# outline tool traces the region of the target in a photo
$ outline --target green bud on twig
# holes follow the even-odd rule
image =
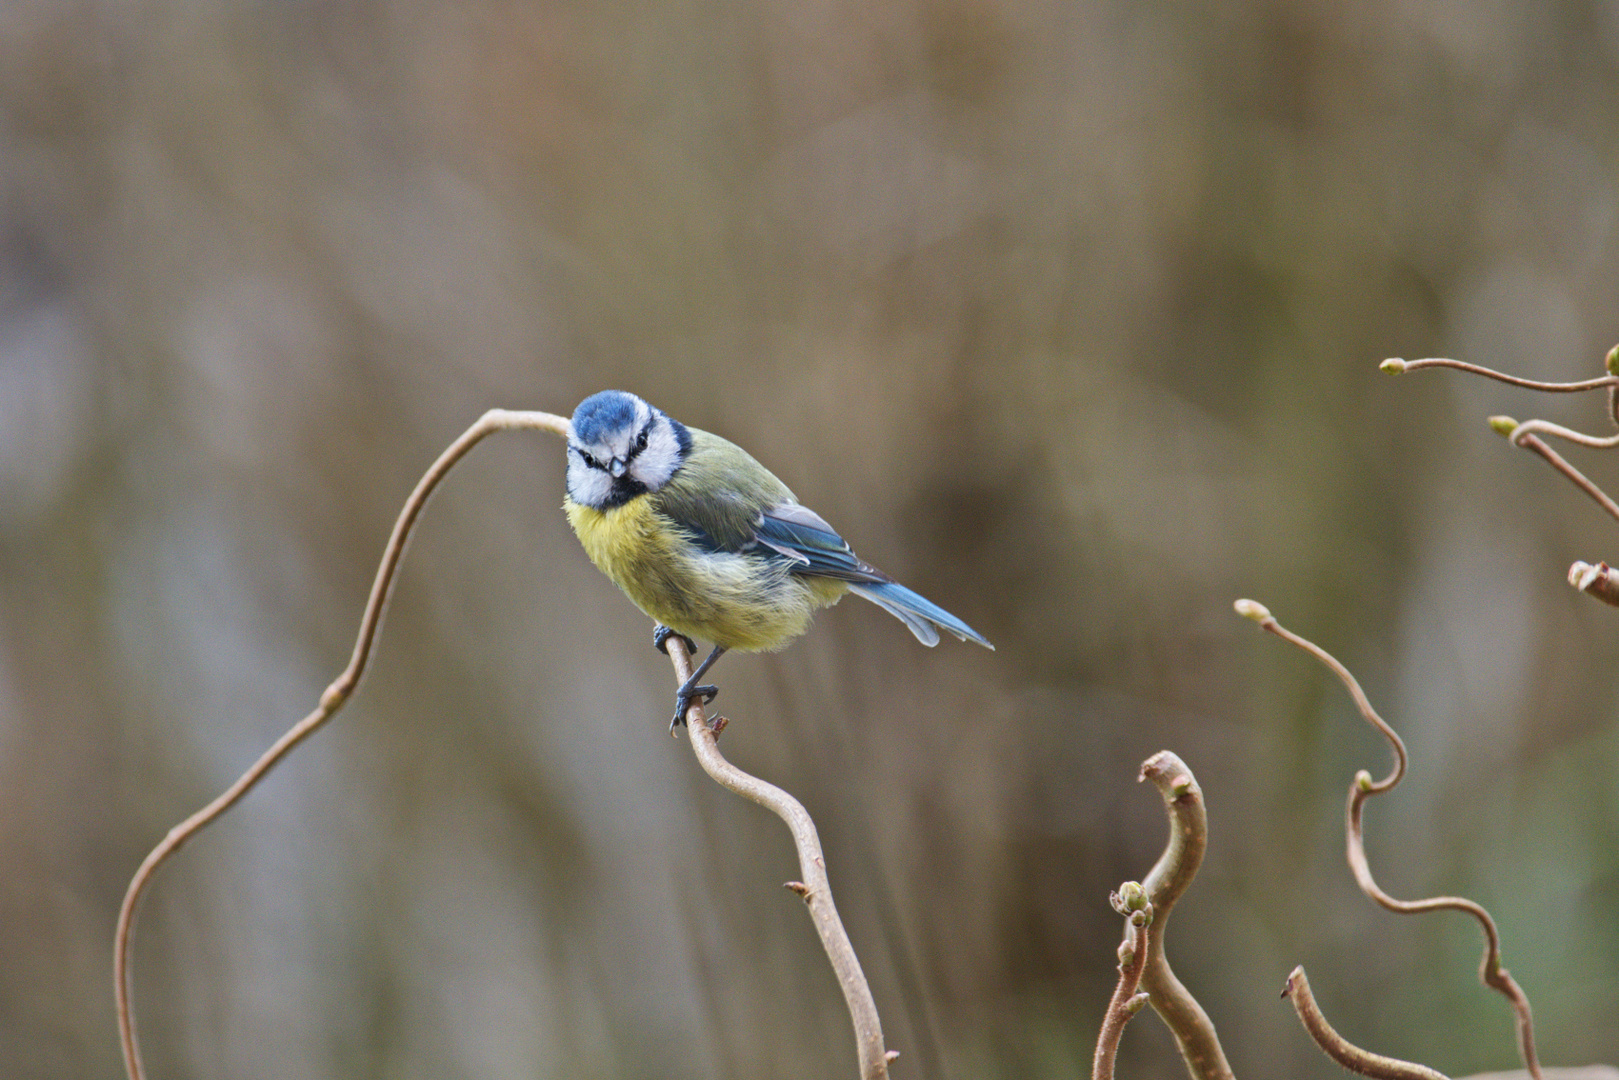
[[[1119,890],[1110,897],[1114,909],[1122,914],[1143,910],[1147,903],[1147,893],[1140,883],[1133,881],[1128,881],[1120,886]]]

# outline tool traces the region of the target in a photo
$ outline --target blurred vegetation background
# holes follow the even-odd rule
[[[0,9],[0,1075],[118,1077],[109,956],[115,907],[140,857],[306,711],[344,662],[389,525],[427,463],[488,406],[569,411],[587,392],[621,386],[751,449],[873,561],[983,630],[999,649],[923,648],[877,608],[850,602],[784,655],[728,658],[719,669],[732,760],[795,791],[818,818],[835,887],[907,1078],[1086,1076],[1120,933],[1107,890],[1146,872],[1165,838],[1160,805],[1134,774],[1154,750],[1175,749],[1203,781],[1214,834],[1205,871],[1171,924],[1170,950],[1246,1080],[1333,1075],[1276,995],[1301,961],[1334,1023],[1363,1044],[1457,1073],[1516,1065],[1507,1007],[1476,985],[1478,930],[1460,915],[1398,920],[1360,897],[1342,860],[1342,800],[1356,768],[1384,771],[1388,754],[1325,671],[1230,612],[1248,594],[1349,662],[1412,747],[1409,782],[1369,811],[1373,868],[1393,894],[1468,893],[1496,912],[1550,1065],[1619,1059],[1619,750],[1616,615],[1563,583],[1569,562],[1619,554],[1614,522],[1483,424],[1496,411],[1603,428],[1602,401],[1542,398],[1446,372],[1385,378],[1384,356],[1454,355],[1549,379],[1591,376],[1618,335],[1619,7],[1611,3],[965,0],[523,3],[516,0],[9,0]],[[779,885],[797,873],[780,823],[714,787],[664,729],[673,681],[642,616],[590,567],[563,522],[561,447],[528,434],[486,443],[452,475],[409,553],[372,673],[351,708],[159,877],[136,938],[136,996],[153,1077],[842,1077],[854,1071],[848,1018],[800,903]],[[1121,1075],[1179,1075],[1168,1035],[1146,1017],[1126,1032]],[[1575,458],[1612,482],[1611,460]]]

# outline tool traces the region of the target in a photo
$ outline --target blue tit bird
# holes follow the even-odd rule
[[[718,688],[698,682],[725,651],[777,651],[806,631],[815,610],[835,604],[847,591],[862,596],[901,620],[925,646],[938,644],[938,628],[993,649],[993,645],[967,624],[863,561],[824,519],[800,503],[788,487],[741,448],[718,436],[686,426],[631,393],[608,390],[587,397],[573,413],[567,451],[567,517],[590,559],[657,625],[653,644],[663,652],[670,634],[679,634],[696,655],[695,637],[712,642],[714,648],[678,690],[672,727],[682,723],[692,699],[713,700]]]

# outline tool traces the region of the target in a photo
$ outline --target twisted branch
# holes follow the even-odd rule
[[[1515,1015],[1520,1054],[1533,1080],[1543,1080],[1536,1052],[1530,1004],[1522,989],[1502,965],[1499,936],[1495,921],[1481,905],[1462,897],[1443,896],[1405,902],[1389,896],[1377,884],[1370,871],[1364,847],[1362,819],[1363,804],[1371,796],[1389,791],[1404,777],[1408,757],[1401,737],[1375,711],[1354,676],[1333,656],[1314,643],[1282,627],[1264,606],[1250,600],[1238,600],[1235,605],[1237,612],[1259,623],[1262,628],[1311,654],[1332,671],[1347,688],[1363,718],[1386,738],[1396,759],[1393,769],[1382,781],[1374,781],[1367,770],[1358,770],[1350,787],[1346,819],[1347,859],[1359,886],[1367,896],[1386,909],[1396,913],[1414,914],[1438,910],[1459,910],[1477,919],[1487,941],[1480,967],[1481,981],[1507,998]]]
[[[1520,423],[1507,416],[1494,416],[1489,419],[1491,427],[1515,445],[1532,451],[1543,458],[1613,517],[1619,521],[1619,505],[1598,486],[1537,436],[1537,430],[1560,435],[1580,444],[1590,446],[1619,446],[1619,435],[1612,440],[1598,440],[1544,421],[1533,420]]]
[[[1619,521],[1619,504],[1539,437],[1545,435],[1594,449],[1612,449],[1619,446],[1619,434],[1603,437],[1586,434],[1545,420],[1533,419],[1521,423],[1508,416],[1491,416],[1488,421],[1491,427],[1515,445],[1538,454],[1614,518]],[[1581,381],[1561,383],[1530,380],[1510,375],[1482,366],[1444,358],[1430,358],[1413,361],[1391,358],[1382,362],[1381,369],[1394,375],[1427,367],[1449,367],[1517,386],[1545,392],[1576,392],[1604,388],[1608,389],[1608,416],[1619,427],[1619,344],[1606,355],[1607,375]],[[1619,588],[1609,581],[1605,563],[1596,574],[1584,563],[1576,563],[1570,572],[1570,584],[1613,606],[1619,606]]]
[[[566,437],[570,429],[567,418],[543,412],[522,412],[491,409],[445,450],[422,477],[406,501],[385,547],[348,665],[322,694],[317,707],[280,737],[242,776],[210,803],[171,829],[141,864],[130,882],[118,917],[114,946],[115,1000],[125,1067],[129,1080],[145,1080],[131,997],[130,950],[136,913],[141,898],[159,868],[185,844],[239,802],[282,759],[335,715],[356,689],[368,665],[404,551],[424,507],[449,470],[479,442],[494,432],[523,429],[548,431]],[[898,1054],[886,1051],[872,995],[835,909],[815,828],[805,809],[787,793],[730,765],[719,753],[715,737],[724,720],[708,725],[700,706],[692,709],[691,743],[701,766],[721,785],[774,811],[790,826],[799,855],[805,882],[787,885],[806,902],[849,1005],[859,1045],[862,1080],[887,1080],[887,1064]],[[670,642],[669,654],[681,682],[691,674],[691,659],[677,637]]]
[[[717,737],[725,718],[709,723],[700,700],[695,698],[686,715],[692,749],[704,771],[721,786],[766,808],[779,816],[791,831],[804,880],[786,883],[786,887],[803,899],[844,994],[855,1031],[862,1080],[887,1080],[889,1064],[899,1053],[886,1050],[877,1009],[868,984],[834,904],[818,834],[812,818],[798,800],[780,788],[739,769],[720,753]],[[693,670],[692,658],[678,634],[665,643],[678,681],[684,684]]]
[[[1533,419],[1519,423],[1508,417],[1489,417],[1490,425],[1521,446],[1521,438],[1533,434],[1545,434],[1592,449],[1611,449],[1619,445],[1619,433],[1609,437],[1598,437],[1564,427],[1553,422],[1540,419]]]
[[[1142,763],[1139,779],[1153,782],[1163,799],[1170,826],[1167,846],[1142,885],[1153,909],[1156,931],[1149,936],[1146,965],[1139,982],[1149,995],[1151,1005],[1175,1035],[1178,1049],[1194,1080],[1234,1080],[1211,1019],[1172,971],[1164,951],[1165,930],[1173,906],[1194,878],[1207,846],[1207,818],[1201,791],[1190,769],[1173,752],[1161,751]]]
[[[544,430],[567,437],[569,420],[546,412],[489,410],[438,457],[408,497],[389,537],[360,625],[356,644],[346,669],[323,691],[317,707],[280,737],[247,771],[211,802],[174,827],[145,858],[130,882],[120,909],[115,932],[114,955],[115,1000],[125,1067],[129,1080],[144,1080],[131,999],[129,955],[137,905],[157,870],[185,844],[246,796],[280,760],[334,716],[353,693],[366,669],[407,542],[422,511],[435,488],[452,467],[481,440],[495,432],[521,429]]]
[[[1329,1057],[1348,1070],[1380,1080],[1449,1080],[1444,1075],[1426,1066],[1374,1053],[1355,1046],[1333,1029],[1317,1006],[1302,966],[1297,966],[1289,976],[1282,995],[1291,999],[1302,1024],[1317,1044]]]

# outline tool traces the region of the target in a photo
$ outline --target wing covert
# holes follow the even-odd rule
[[[886,575],[860,560],[841,536],[817,514],[797,503],[781,503],[762,513],[755,530],[757,542],[798,564],[793,569],[795,573],[833,578],[859,583],[876,583],[890,580]]]

